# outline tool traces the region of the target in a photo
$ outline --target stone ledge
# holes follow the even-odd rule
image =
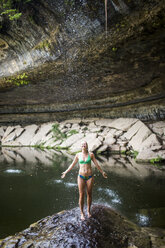
[[[154,123],[152,125],[152,129],[141,121],[135,118],[118,118],[116,119],[93,119],[95,120],[89,119],[68,120],[61,122],[51,122],[40,125],[31,125],[23,127],[17,126],[1,127],[1,142],[2,146],[30,146],[60,150],[67,149],[69,153],[73,154],[81,150],[81,143],[84,139],[88,142],[89,150],[93,152],[103,153],[107,152],[116,153],[137,154],[137,162],[150,162],[151,159],[158,163],[158,157],[160,160],[165,159],[164,140],[164,136],[162,136],[162,132],[165,128],[165,121],[161,121],[161,126],[160,133],[155,134],[153,130],[160,124]]]
[[[96,247],[103,248],[107,247],[116,248],[126,248],[130,247],[147,248],[151,248],[150,243],[150,238],[146,231],[142,233],[142,229],[108,207],[100,205],[94,205],[92,208],[92,218],[86,218],[84,222],[80,220],[80,210],[77,208],[67,211],[63,211],[57,214],[44,218],[33,224],[28,228],[18,233],[13,236],[10,236],[0,241],[0,246],[4,248],[11,247],[46,247],[44,248],[53,247]]]

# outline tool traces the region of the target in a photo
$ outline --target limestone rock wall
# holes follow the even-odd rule
[[[104,1],[97,0],[93,2],[89,0],[77,1],[49,0],[31,1],[23,13],[23,17],[18,21],[6,26],[6,29],[0,30],[0,124],[15,123],[23,124],[27,123],[46,122],[54,120],[62,120],[70,118],[94,117],[107,118],[131,117],[143,120],[165,120],[165,85],[164,81],[165,73],[163,56],[165,35],[164,30],[164,21],[165,5],[163,0],[143,1],[111,0],[108,4],[108,31],[106,37],[104,28],[105,24]],[[24,73],[28,76],[21,82],[18,77]]]
[[[96,17],[91,20],[91,7],[85,0],[83,5],[80,0],[76,2],[71,0],[70,3],[62,0],[45,0],[47,1],[39,0],[37,3],[32,0],[30,4],[28,4],[22,9],[23,17],[17,22],[4,23],[0,30],[0,77],[8,76],[26,69],[38,67],[47,61],[55,61],[65,54],[62,53],[68,51],[67,57],[76,55],[76,51],[72,51],[71,47],[76,40],[86,40],[92,33],[96,33],[101,30],[101,15],[104,11],[104,4],[96,1],[96,5],[101,13]]]
[[[16,126],[0,127],[1,146],[33,146],[43,148],[53,148],[57,150],[67,150],[67,152],[73,154],[81,150],[81,143],[84,139],[88,142],[89,150],[93,152],[101,153],[110,152],[132,154],[137,155],[136,160],[140,162],[141,161],[147,162],[156,159],[160,160],[165,158],[165,122],[163,121],[150,124],[145,124],[141,121],[135,118],[120,118],[116,119],[96,119],[92,121],[89,119],[82,119],[68,120],[60,123],[56,122],[42,124],[40,125]]]

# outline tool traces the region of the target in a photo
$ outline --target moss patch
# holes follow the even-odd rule
[[[28,75],[25,73],[21,73],[23,74],[18,74],[18,75],[5,78],[3,78],[4,85],[5,84],[9,86],[14,86],[12,85],[17,86],[21,86],[29,84]]]

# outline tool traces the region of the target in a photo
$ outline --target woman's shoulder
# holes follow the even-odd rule
[[[90,157],[93,157],[94,156],[93,152],[89,152]]]
[[[78,157],[78,159],[81,154],[81,152],[79,152],[75,155]]]

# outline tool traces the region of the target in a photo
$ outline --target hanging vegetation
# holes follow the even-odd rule
[[[0,0],[0,16],[4,16],[8,17],[10,21],[18,19],[22,15],[21,11],[21,7],[26,4],[30,2],[32,0]]]

